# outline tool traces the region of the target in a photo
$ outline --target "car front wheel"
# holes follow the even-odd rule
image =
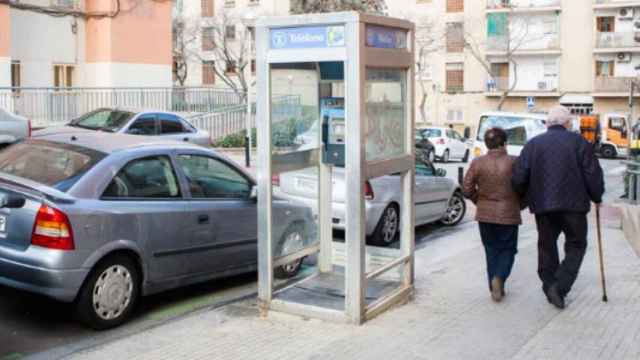
[[[302,249],[304,236],[304,226],[300,224],[292,224],[283,234],[279,248],[279,254],[282,256],[291,254],[298,250]],[[300,271],[304,258],[300,258],[289,263],[281,266],[274,269],[274,277],[281,279],[285,279],[293,277]]]
[[[456,191],[452,196],[450,200],[446,211],[442,219],[441,218],[441,223],[447,226],[454,226],[461,222],[465,215],[466,211],[466,203],[461,193]]]
[[[112,328],[124,323],[130,316],[140,295],[140,274],[135,264],[129,257],[122,255],[117,255],[106,259],[97,265],[91,273],[82,288],[76,302],[76,315],[81,322],[94,329],[101,330]]]
[[[398,205],[392,204],[385,208],[370,240],[371,244],[375,246],[385,247],[389,246],[397,240],[399,232],[399,227],[400,219]]]

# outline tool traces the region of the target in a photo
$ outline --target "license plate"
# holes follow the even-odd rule
[[[317,183],[313,180],[301,178],[297,178],[296,185],[296,186],[299,190],[306,191],[310,191],[315,192]]]
[[[0,236],[4,236],[6,234],[7,222],[7,217],[4,215],[0,215]]]

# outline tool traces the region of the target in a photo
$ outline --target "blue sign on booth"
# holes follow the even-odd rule
[[[317,26],[315,27],[302,27],[288,28],[272,29],[270,34],[271,40],[271,49],[292,49],[319,48],[345,47],[345,30],[344,26]]]

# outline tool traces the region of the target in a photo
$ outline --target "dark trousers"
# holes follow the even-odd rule
[[[564,296],[569,292],[577,277],[587,246],[587,220],[586,213],[556,212],[536,215],[536,222],[539,235],[538,242],[538,274],[543,283],[543,287],[545,291],[556,282],[559,293]],[[559,261],[557,242],[560,233],[564,233],[565,237],[564,251],[566,256],[563,261]]]
[[[518,232],[518,225],[505,225],[479,222],[481,237],[485,250],[487,265],[487,272],[489,284],[494,277],[498,277],[506,281],[510,274],[515,260],[515,256],[517,252]]]

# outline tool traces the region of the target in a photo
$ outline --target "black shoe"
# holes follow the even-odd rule
[[[555,284],[550,286],[548,290],[546,291],[546,295],[549,302],[557,308],[560,309],[564,309],[565,307],[565,303],[564,298],[560,293],[558,290],[556,285]]]

